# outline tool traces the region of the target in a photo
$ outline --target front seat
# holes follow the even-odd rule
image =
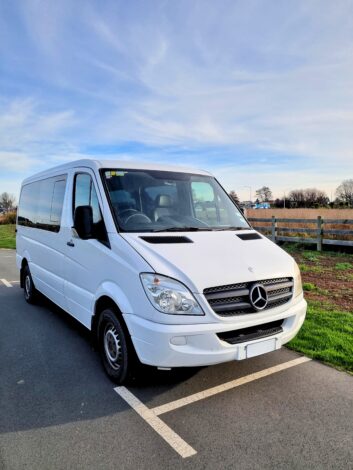
[[[165,217],[169,217],[177,214],[173,207],[172,198],[168,195],[163,195],[161,194],[156,197],[156,207],[154,211],[154,219],[156,222],[160,218]]]

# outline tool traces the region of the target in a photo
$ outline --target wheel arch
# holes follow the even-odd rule
[[[100,314],[106,309],[108,308],[112,309],[119,319],[124,329],[126,334],[130,337],[130,333],[129,331],[122,312],[119,306],[115,300],[107,294],[102,294],[95,302],[94,309],[92,318],[91,323],[91,329],[92,337],[96,343],[98,339],[98,327]]]

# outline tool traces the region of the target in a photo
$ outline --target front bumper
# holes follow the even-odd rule
[[[233,323],[216,323],[181,325],[168,325],[153,322],[133,314],[125,314],[124,318],[128,327],[137,355],[142,363],[159,367],[182,367],[205,366],[229,361],[247,359],[247,346],[264,340],[260,339],[233,345],[221,340],[216,333],[236,330],[244,327],[244,322],[240,322],[235,318]],[[280,349],[282,345],[288,342],[297,334],[305,319],[307,304],[302,297],[296,304],[292,305],[285,311],[277,312],[275,308],[264,321],[268,322],[283,319],[282,332],[270,337],[275,340],[275,349]],[[256,320],[249,315],[249,319],[246,326],[258,325],[265,322]]]

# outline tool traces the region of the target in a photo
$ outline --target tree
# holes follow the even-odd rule
[[[307,207],[325,206],[329,203],[329,199],[324,191],[319,190],[315,188],[309,188],[304,190],[304,196]]]
[[[274,202],[274,207],[279,208],[289,208],[291,207],[291,203],[290,199],[286,198],[276,198]]]
[[[266,202],[272,200],[272,193],[269,187],[265,186],[264,186],[256,190],[256,195],[260,202]]]
[[[289,194],[289,198],[291,202],[291,207],[306,208],[312,208],[316,207],[325,206],[329,204],[329,199],[324,191],[319,190],[315,188],[309,188],[305,189],[300,189],[292,190]]]
[[[305,207],[305,201],[304,190],[298,189],[290,191],[289,196],[290,202],[291,200],[291,205],[295,207]]]
[[[229,194],[229,195],[236,204],[239,204],[239,198],[237,194],[234,190],[231,190]]]
[[[8,211],[14,209],[16,200],[15,196],[10,194],[6,192],[5,192],[0,195],[0,207],[1,207],[6,211]]]
[[[349,179],[342,181],[342,183],[336,188],[336,194],[338,201],[343,203],[349,206],[353,206],[353,179]]]

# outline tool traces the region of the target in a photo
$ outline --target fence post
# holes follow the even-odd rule
[[[271,229],[272,233],[272,240],[275,244],[276,242],[277,230],[277,226],[276,217],[274,216],[272,216],[272,225]]]
[[[323,221],[321,216],[318,216],[317,219],[317,251],[322,251],[322,241],[323,237],[322,228]]]

